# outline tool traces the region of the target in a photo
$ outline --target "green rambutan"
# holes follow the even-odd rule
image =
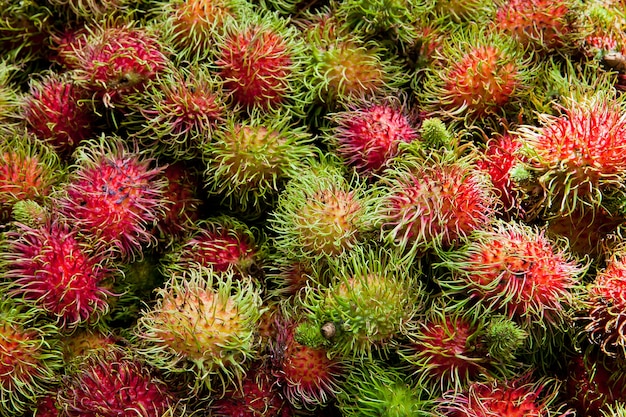
[[[196,267],[186,270],[183,274],[173,273],[163,287],[159,288],[155,305],[143,313],[139,320],[136,330],[139,352],[148,362],[168,375],[179,375],[188,381],[188,387],[194,394],[204,387],[223,394],[229,383],[240,384],[251,361],[256,357],[259,341],[256,334],[260,316],[263,312],[258,287],[249,279],[236,279],[231,271],[219,273],[205,267]]]
[[[355,105],[349,110],[332,113],[328,115],[331,122],[331,128],[328,133],[328,139],[335,151],[348,165],[354,167],[361,175],[368,176],[379,173],[385,168],[388,161],[398,154],[398,144],[402,142],[411,142],[419,138],[415,118],[410,113],[409,109],[397,99],[391,97],[378,102],[366,103]]]
[[[88,355],[76,366],[74,370],[63,377],[63,386],[59,392],[58,403],[61,407],[63,416],[72,417],[131,417],[135,416],[160,417],[174,404],[174,397],[167,384],[158,378],[155,371],[144,363],[132,353],[121,348],[112,346],[107,349],[95,350]]]
[[[32,200],[42,204],[52,191],[53,186],[61,180],[63,172],[59,158],[52,148],[36,139],[31,135],[24,131],[10,129],[6,131],[0,131],[0,219],[5,219],[9,216],[14,205],[17,201]]]
[[[572,301],[574,289],[580,284],[580,279],[586,267],[570,256],[566,248],[561,247],[561,243],[550,240],[543,230],[513,221],[496,221],[491,229],[477,230],[469,237],[466,246],[456,251],[441,254],[444,260],[439,266],[445,266],[452,273],[437,280],[448,296],[460,298],[456,301],[467,309],[476,311],[476,315],[497,311],[523,325],[524,330],[551,328],[563,323],[565,311]]]
[[[523,188],[532,190],[526,193],[531,197],[526,205],[529,218],[540,216],[547,218],[554,216],[566,216],[577,210],[594,213],[602,206],[603,195],[615,190],[622,190],[626,168],[626,159],[624,149],[624,140],[626,133],[626,119],[622,102],[600,92],[588,99],[571,99],[566,105],[561,107],[561,114],[556,116],[545,114],[539,115],[540,126],[524,125],[518,129],[519,140],[524,144],[520,150],[526,161],[524,165],[535,180]]]
[[[76,79],[83,83],[108,107],[113,107],[117,104],[121,104],[126,96],[133,92],[142,91],[147,83],[165,70],[168,64],[169,60],[165,53],[165,49],[158,38],[145,27],[134,26],[130,24],[120,25],[112,24],[110,25],[99,25],[90,29],[86,39],[78,43],[79,48],[74,50],[71,60],[76,69]]]
[[[389,168],[383,172],[376,199],[377,203],[376,224],[380,225],[382,239],[390,245],[396,247],[410,255],[420,255],[431,250],[449,249],[459,245],[472,231],[486,227],[495,219],[497,200],[493,187],[487,175],[476,168],[476,156],[472,153],[457,157],[447,151],[442,154],[432,152],[426,156],[402,154],[392,161]]]
[[[158,221],[166,207],[163,195],[166,185],[163,178],[159,176],[163,168],[150,167],[154,161],[137,151],[130,151],[119,137],[102,135],[98,140],[87,140],[77,150],[75,154],[76,162],[69,179],[56,199],[61,216],[69,221],[82,233],[117,250],[122,257],[127,259],[141,253],[144,245],[157,242],[152,232],[154,224]]]
[[[90,104],[88,91],[66,74],[48,73],[39,80],[35,81],[31,80],[29,93],[24,97],[23,110],[23,117],[29,128],[38,138],[51,144],[59,154],[65,157],[69,156],[82,141],[89,138],[94,134],[97,117]]]
[[[1,0],[0,5],[0,55],[5,62],[20,65],[27,64],[43,57],[46,51],[45,40],[54,23],[55,12],[46,2]]]
[[[467,29],[460,29],[444,40],[441,46],[437,51],[436,62],[425,71],[424,78],[413,84],[419,102],[426,113],[434,117],[444,117],[451,120],[462,120],[468,127],[474,124],[486,124],[491,119],[505,118],[510,115],[519,113],[521,104],[525,95],[529,90],[529,78],[533,72],[532,65],[517,42],[509,37],[472,25]]]
[[[425,417],[432,416],[430,409],[434,404],[428,399],[428,395],[419,384],[413,382],[409,376],[386,363],[375,360],[371,361],[358,362],[348,367],[345,372],[346,378],[341,384],[341,390],[337,395],[337,404],[342,416],[347,417],[376,417],[380,416],[395,417]]]
[[[328,160],[311,164],[311,168],[287,183],[285,189],[279,196],[276,208],[269,213],[268,228],[277,235],[274,240],[277,251],[291,258],[319,259],[328,256],[334,256],[350,250],[371,230],[372,199],[363,184],[355,177],[347,181],[340,166]]]
[[[22,224],[14,224],[13,229],[8,231],[0,255],[6,281],[6,291],[12,297],[30,303],[36,308],[53,317],[62,329],[72,329],[79,325],[97,321],[109,308],[107,298],[112,295],[109,288],[114,276],[114,270],[106,265],[107,253],[99,250],[81,239],[78,230],[69,227],[53,218],[44,225],[33,228]]]
[[[250,277],[256,278],[261,274],[266,251],[262,232],[256,228],[252,227],[234,217],[227,215],[222,215],[215,217],[198,221],[191,233],[167,254],[163,262],[165,270],[170,271],[175,270],[184,271],[197,265],[211,269],[217,273],[231,271],[237,278]]]
[[[224,31],[214,46],[216,53],[214,64],[217,73],[222,80],[224,89],[231,97],[236,105],[248,110],[257,109],[263,111],[290,110],[300,115],[305,103],[303,74],[310,58],[307,48],[297,29],[289,25],[288,20],[272,13],[253,12],[247,14],[238,20],[230,19],[225,26]]]
[[[315,148],[312,143],[312,137],[303,126],[296,125],[284,114],[280,112],[272,117],[255,114],[244,121],[236,117],[229,118],[225,124],[202,149],[203,158],[206,162],[206,169],[204,173],[205,185],[210,194],[220,196],[223,204],[233,212],[237,212],[246,217],[257,217],[275,204],[279,192],[283,190],[285,183],[308,169],[310,161],[315,157]]]
[[[326,350],[322,348],[315,348],[300,344],[293,336],[298,323],[291,320],[286,320],[278,324],[278,332],[276,340],[272,343],[272,371],[282,389],[284,396],[296,409],[314,410],[331,402],[340,390],[341,379],[344,374],[344,361],[329,357]]]
[[[0,123],[6,126],[18,123],[20,111],[19,88],[14,81],[15,75],[19,69],[18,65],[13,65],[3,59],[0,62]]]
[[[397,343],[399,339],[412,332],[415,317],[422,308],[422,291],[415,272],[407,271],[406,266],[394,253],[383,249],[364,248],[360,246],[353,248],[343,256],[329,259],[323,273],[329,276],[331,281],[328,286],[307,286],[301,295],[305,315],[320,328],[330,322],[336,330],[330,339],[328,349],[330,354],[348,358],[371,358],[374,353],[387,354]]]
[[[116,11],[126,9],[129,5],[127,0],[45,0],[51,5],[55,7],[67,9],[68,8],[77,17],[81,19],[88,19],[92,21],[99,21],[111,15]]]
[[[37,311],[24,305],[18,305],[3,297],[0,301],[0,415],[8,417],[20,416],[33,406],[38,398],[48,392],[54,384],[63,364],[63,356],[57,339],[58,329],[54,324],[37,321]]]

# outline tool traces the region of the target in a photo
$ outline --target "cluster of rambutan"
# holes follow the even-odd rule
[[[617,0],[37,0],[0,2],[0,417],[369,416],[411,417],[572,416],[626,416],[626,114],[626,2]]]

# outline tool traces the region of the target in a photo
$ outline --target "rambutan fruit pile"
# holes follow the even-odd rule
[[[290,417],[294,416],[373,417],[561,417],[626,416],[626,0],[0,0],[0,417]]]

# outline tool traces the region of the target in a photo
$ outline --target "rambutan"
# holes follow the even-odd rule
[[[218,75],[222,78],[225,91],[231,95],[235,104],[249,110],[256,108],[265,111],[273,111],[286,108],[302,113],[297,109],[303,107],[303,71],[309,59],[304,43],[296,29],[288,25],[288,20],[274,14],[254,12],[238,20],[229,20],[225,28],[225,33],[214,46],[217,55],[214,63]]]
[[[37,321],[37,310],[13,303],[4,298],[0,302],[0,415],[9,417],[22,415],[35,404],[38,397],[46,393],[54,383],[63,364],[63,356],[57,339],[58,329],[54,324]]]
[[[194,67],[188,70],[182,67],[165,70],[157,79],[147,85],[145,90],[128,96],[126,100],[125,119],[120,123],[129,129],[130,136],[137,139],[144,147],[153,149],[159,154],[179,160],[187,160],[200,157],[200,146],[211,141],[216,127],[224,121],[226,106],[223,102],[222,93],[217,83],[204,67]]]
[[[89,417],[110,416],[129,417],[133,416],[160,417],[174,403],[174,398],[166,383],[158,379],[155,371],[123,348],[112,347],[107,349],[97,350],[87,356],[74,370],[63,377],[63,387],[60,391],[58,404],[62,407],[64,417]]]
[[[525,329],[548,328],[562,323],[565,310],[572,301],[573,291],[579,284],[581,275],[586,268],[570,256],[566,250],[547,237],[544,231],[534,227],[512,221],[496,221],[491,229],[477,230],[469,237],[467,245],[459,250],[440,255],[445,259],[439,266],[446,266],[452,274],[439,279],[439,285],[443,287],[447,295],[459,298],[459,302],[469,309],[476,309],[478,315],[490,311],[497,311],[523,325]]]
[[[517,379],[505,381],[494,380],[486,382],[474,382],[463,392],[451,390],[444,394],[435,410],[435,415],[454,417],[483,417],[488,416],[511,417],[539,417],[552,415],[573,416],[571,410],[563,412],[563,406],[557,403],[558,386],[555,381],[546,378],[534,380],[531,375],[527,373]]]
[[[279,324],[277,339],[272,347],[272,371],[277,378],[286,398],[295,408],[313,410],[321,406],[329,404],[340,390],[340,381],[344,371],[344,365],[343,361],[329,357],[325,349],[321,348],[313,348],[299,343],[294,337],[294,332],[298,323],[288,320]]]
[[[57,199],[61,215],[73,224],[81,233],[117,249],[122,257],[127,258],[141,253],[143,245],[157,242],[151,231],[166,206],[163,194],[166,185],[159,175],[163,169],[150,167],[153,161],[136,151],[130,151],[119,138],[102,136],[99,140],[87,140],[76,152],[76,163],[69,179]]]
[[[352,166],[361,174],[367,176],[378,173],[384,169],[388,161],[398,153],[398,143],[403,142],[411,142],[418,139],[418,134],[415,118],[410,115],[408,109],[397,100],[389,99],[376,103],[365,103],[348,110],[329,114],[331,128],[328,133],[328,137],[335,150],[348,165]]]
[[[23,107],[23,116],[31,131],[39,138],[51,144],[59,154],[66,157],[70,155],[82,140],[89,138],[94,134],[96,117],[88,101],[89,95],[87,91],[75,81],[66,76],[55,73],[46,74],[40,81],[31,81],[29,94],[25,97]]]
[[[236,277],[255,277],[261,272],[265,249],[262,234],[258,229],[250,227],[236,218],[226,215],[222,215],[197,222],[192,232],[166,255],[164,262],[165,269],[184,271],[197,265],[209,268],[218,273],[232,271]]]
[[[69,8],[76,17],[83,19],[88,19],[94,21],[99,21],[109,16],[114,12],[118,10],[127,8],[127,0],[48,0],[48,3],[56,7]]]
[[[538,50],[551,50],[573,46],[570,37],[574,34],[573,19],[576,14],[575,6],[576,2],[571,0],[503,0],[498,6],[494,20],[494,26],[499,30],[509,34],[526,46],[530,46]]]
[[[40,227],[32,228],[22,224],[15,224],[13,229],[7,232],[5,246],[0,254],[0,259],[4,268],[8,294],[12,297],[23,299],[54,318],[60,327],[71,329],[81,324],[95,322],[108,311],[107,299],[111,294],[109,288],[113,275],[113,269],[106,266],[107,253],[92,249],[92,244],[81,240],[78,230],[73,229],[57,221],[51,221]]]
[[[348,358],[357,358],[372,357],[374,353],[386,354],[403,337],[410,333],[414,325],[413,319],[421,308],[422,298],[421,287],[412,274],[398,272],[406,270],[406,265],[393,253],[382,249],[364,248],[358,245],[342,257],[338,257],[328,260],[328,265],[323,267],[323,273],[332,277],[329,286],[306,286],[301,295],[304,310],[311,321],[321,328],[327,323],[331,323],[336,329],[335,334],[331,337],[328,349],[330,354]]]
[[[19,86],[13,81],[19,69],[18,65],[13,65],[4,60],[0,60],[0,122],[6,127],[15,124],[19,121],[20,108],[19,91]]]
[[[359,179],[346,180],[341,169],[337,164],[326,160],[319,163],[314,163],[309,170],[287,183],[284,191],[280,194],[276,208],[270,213],[269,228],[276,234],[275,245],[278,251],[290,257],[316,259],[340,254],[353,248],[371,228],[370,218],[372,199]]]
[[[518,113],[523,97],[529,86],[528,80],[532,70],[529,60],[524,56],[524,52],[514,40],[505,36],[472,26],[469,29],[456,31],[444,41],[437,52],[437,61],[425,73],[425,78],[414,85],[420,104],[428,114],[438,117],[445,117],[452,120],[463,120],[467,126],[477,123],[483,124],[488,122],[490,118],[501,118]]]
[[[147,82],[165,70],[169,61],[159,40],[144,27],[137,27],[126,25],[98,26],[91,30],[85,41],[80,43],[80,49],[76,50],[74,58],[77,78],[101,98],[105,106],[112,107],[122,102],[123,98],[130,93],[143,90]]]
[[[312,143],[313,138],[303,127],[295,124],[284,114],[279,112],[277,116],[267,117],[256,114],[244,121],[231,117],[210,142],[203,147],[202,152],[206,165],[204,175],[206,187],[211,195],[216,194],[231,211],[248,218],[259,217],[262,213],[275,204],[279,192],[283,190],[285,183],[308,169],[310,160],[315,156],[315,148]]]
[[[23,131],[9,129],[5,131],[0,130],[0,219],[6,219],[10,214],[15,203],[19,201],[32,200],[36,202],[42,202],[52,191],[53,186],[61,180],[63,173],[59,158],[52,148],[38,141],[31,135]]]
[[[198,267],[187,270],[183,274],[173,273],[164,286],[159,289],[155,305],[143,313],[139,320],[136,332],[140,345],[138,350],[147,361],[168,375],[179,375],[188,381],[188,388],[196,394],[202,387],[222,393],[230,383],[240,384],[247,369],[257,353],[258,341],[256,334],[259,318],[262,313],[259,289],[250,279],[236,279],[231,272],[218,273],[205,267]]]
[[[486,227],[494,220],[497,207],[497,199],[488,176],[476,168],[476,158],[471,154],[456,158],[447,153],[443,154],[432,153],[426,157],[417,156],[408,154],[397,157],[383,173],[377,197],[376,223],[380,226],[383,240],[411,255],[419,255],[432,250],[448,249],[459,245],[472,231]]]
[[[543,114],[539,115],[540,126],[523,126],[518,129],[519,139],[524,145],[521,151],[527,161],[525,165],[536,179],[528,186],[540,190],[536,198],[527,209],[530,217],[541,215],[545,217],[567,215],[578,209],[585,211],[596,212],[602,203],[603,195],[615,189],[622,189],[626,170],[626,152],[624,152],[626,129],[626,117],[621,102],[600,93],[588,99],[571,100],[561,108],[562,113],[557,116]]]

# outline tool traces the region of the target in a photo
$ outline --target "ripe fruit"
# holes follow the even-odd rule
[[[148,362],[168,375],[179,375],[188,382],[188,389],[196,394],[202,387],[222,393],[230,383],[240,384],[251,361],[255,358],[259,341],[256,334],[259,319],[262,312],[259,290],[250,279],[236,279],[231,272],[219,273],[205,267],[194,267],[182,273],[173,273],[164,286],[158,289],[156,304],[141,315],[136,331],[140,343],[139,352]]]
[[[118,250],[120,255],[126,259],[141,253],[143,245],[157,242],[151,231],[155,222],[160,218],[165,207],[163,196],[165,185],[159,175],[162,169],[151,167],[153,161],[136,151],[129,150],[120,138],[103,136],[98,140],[87,140],[76,152],[76,165],[58,200],[61,215],[69,221],[86,236],[104,243],[110,248]]]

